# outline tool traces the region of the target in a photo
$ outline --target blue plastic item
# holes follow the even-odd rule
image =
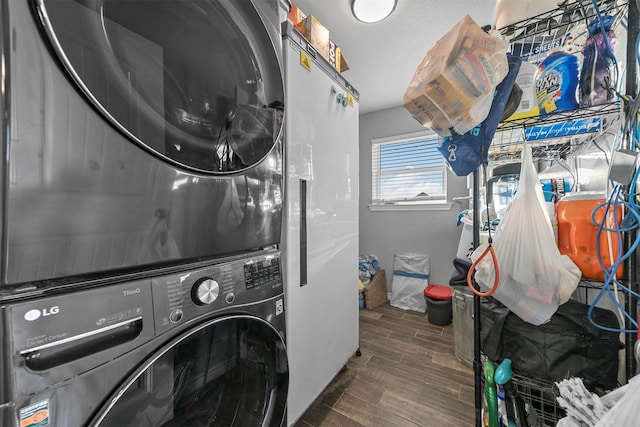
[[[565,194],[571,192],[571,185],[569,181],[562,178],[557,179],[541,179],[543,194],[546,202],[551,202],[551,201],[555,202],[562,198]]]
[[[562,52],[554,52],[547,57],[539,66],[539,74],[536,80],[536,93],[540,114],[543,115],[558,111],[570,110],[578,108],[578,103],[576,99],[576,93],[578,85],[578,71],[579,65],[577,56]]]

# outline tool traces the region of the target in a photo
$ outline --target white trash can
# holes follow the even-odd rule
[[[408,253],[399,253],[395,255],[391,291],[390,305],[406,310],[411,310],[425,313],[427,308],[424,296],[424,289],[428,286],[429,264],[429,258],[427,255]]]

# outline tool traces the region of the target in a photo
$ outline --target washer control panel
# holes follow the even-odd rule
[[[277,250],[253,256],[159,277],[152,278],[152,286],[156,333],[160,334],[199,316],[218,310],[259,302],[279,294],[283,291],[281,275],[280,254]]]

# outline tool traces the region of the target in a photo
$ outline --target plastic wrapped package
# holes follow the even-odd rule
[[[509,44],[486,33],[467,15],[450,30],[429,50],[417,69],[404,95],[403,106],[417,121],[442,136],[449,136],[453,134],[464,134],[482,122],[488,115],[493,99],[493,91],[506,75],[509,68],[506,55]]]
[[[509,101],[518,71],[522,61],[519,57],[508,55],[507,60],[510,69],[507,74],[496,88],[487,117],[477,126],[465,134],[441,137],[441,144],[437,149],[445,158],[450,169],[458,176],[465,176],[477,169],[482,164],[488,164],[488,158],[489,148],[501,118]]]
[[[580,107],[587,107],[613,101],[616,97],[615,90],[617,86],[617,62],[613,51],[617,41],[616,35],[612,28],[616,17],[607,15],[602,18],[602,28],[598,19],[588,25],[589,36],[582,49],[583,61],[580,71]]]
[[[429,258],[427,255],[408,253],[399,253],[395,255],[391,291],[390,305],[406,310],[411,310],[425,313],[427,308],[426,301],[424,295],[424,289],[428,286],[429,264]]]
[[[555,9],[562,3],[562,0],[497,0],[495,11],[496,21],[496,28],[501,29],[507,26],[515,23]]]
[[[372,280],[372,279],[376,273],[380,268],[378,259],[376,255],[370,254],[372,255],[359,255],[359,278],[365,286]]]

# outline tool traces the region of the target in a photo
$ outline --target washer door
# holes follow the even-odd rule
[[[107,400],[108,404],[90,425],[126,427],[183,426],[187,427],[212,426],[279,426],[284,425],[288,387],[288,366],[284,344],[280,336],[270,324],[258,318],[247,316],[234,316],[209,322],[183,334],[158,351],[139,369]]]
[[[264,159],[282,133],[283,83],[278,53],[280,48],[270,36],[258,12],[250,1],[210,0],[175,1],[157,0],[35,0],[40,21],[61,63],[79,89],[104,116],[123,133],[146,149],[171,162],[186,168],[207,173],[227,173],[247,169]]]

